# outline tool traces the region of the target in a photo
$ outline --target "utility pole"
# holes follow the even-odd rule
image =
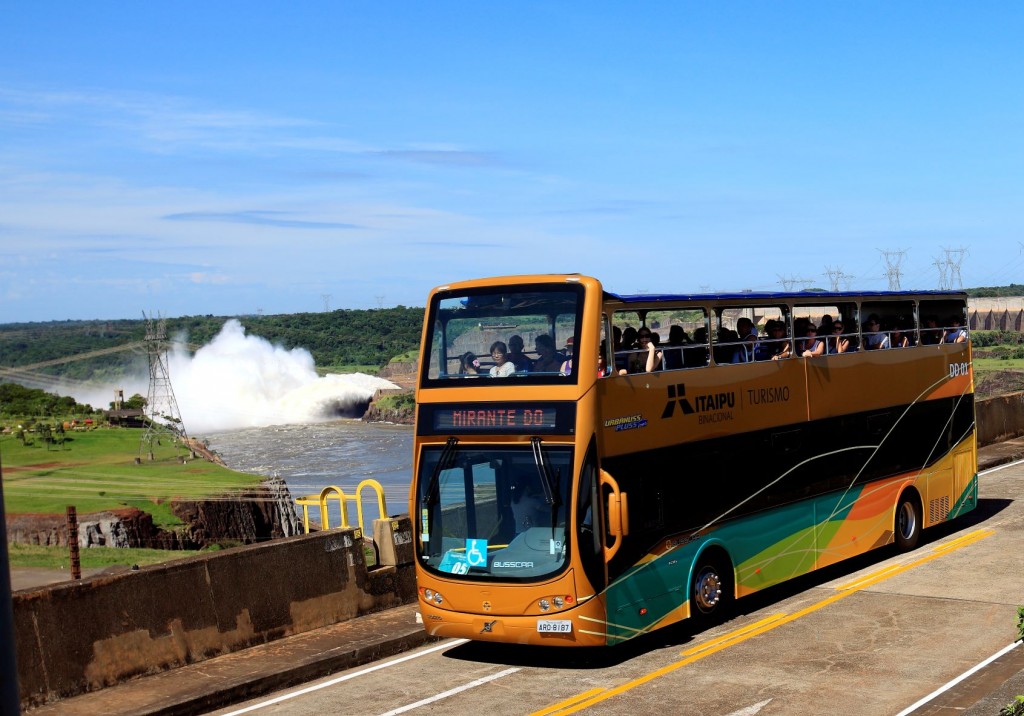
[[[8,553],[5,514],[3,508],[3,485],[2,464],[0,464],[0,714],[20,714],[20,698],[14,636],[13,602],[11,589],[9,557]]]
[[[150,380],[146,407],[147,428],[140,445],[140,457],[148,444],[149,459],[154,459],[153,445],[163,436],[173,440],[179,439],[187,445],[188,438],[170,381],[167,357],[166,320],[160,316],[156,322],[144,314],[147,324],[145,343],[148,357]]]

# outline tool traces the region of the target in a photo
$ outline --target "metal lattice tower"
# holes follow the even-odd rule
[[[894,291],[901,291],[900,280],[901,275],[900,266],[906,255],[906,250],[891,251],[879,250],[882,254],[886,261],[887,266],[886,271],[886,276],[889,282],[889,290]]]
[[[153,446],[162,436],[172,440],[179,439],[186,443],[188,438],[174,394],[169,375],[167,358],[168,342],[166,338],[166,320],[160,316],[156,321],[144,315],[146,322],[146,333],[144,341],[147,352],[149,367],[149,387],[145,412],[147,419],[147,428],[140,445],[140,454],[146,451],[146,445],[151,459],[153,454]]]
[[[954,249],[945,248],[948,283],[947,288],[952,289],[962,289],[962,281],[960,273],[960,268],[967,250],[963,247]]]
[[[933,264],[939,272],[938,290],[946,290],[950,288],[947,269],[948,265],[946,261],[940,258],[936,258],[933,262]]]
[[[841,268],[836,268],[826,267],[825,272],[829,279],[832,291],[835,292],[848,289],[853,276],[845,273]]]
[[[799,285],[805,290],[809,288],[814,284],[813,280],[791,276],[787,278],[788,277],[778,276],[780,285],[782,286],[784,291],[789,292],[793,291],[795,287]]]

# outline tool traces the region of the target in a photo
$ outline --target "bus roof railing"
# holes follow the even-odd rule
[[[605,299],[627,303],[652,303],[685,301],[692,302],[705,302],[742,300],[758,302],[799,300],[800,302],[815,301],[824,302],[862,298],[872,299],[924,297],[932,298],[965,299],[967,294],[962,291],[938,290],[903,290],[899,291],[848,291],[744,292],[701,293],[689,294],[617,294],[605,291]]]

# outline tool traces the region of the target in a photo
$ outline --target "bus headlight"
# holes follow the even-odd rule
[[[563,607],[564,602],[563,597],[557,596],[553,598],[553,603],[555,607],[559,609]]]
[[[443,603],[443,598],[441,594],[430,589],[425,589],[423,592],[424,599],[428,602],[433,602],[439,605]]]
[[[546,599],[541,599],[539,602],[540,609],[543,611],[548,611],[551,606],[550,602]]]

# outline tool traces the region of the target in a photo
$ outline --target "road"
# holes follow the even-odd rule
[[[581,652],[446,641],[388,660],[215,712],[221,714],[423,713],[497,716],[507,714],[641,714],[645,713],[712,714],[720,716],[854,714],[894,716],[1010,644],[1016,636],[1016,607],[1024,602],[1024,501],[1016,499],[1024,482],[1024,465],[1016,464],[981,473],[979,509],[959,521],[925,532],[921,546],[906,555],[884,550],[817,573],[739,602],[739,616],[714,629],[693,634],[685,625],[615,649]],[[934,703],[920,707],[916,714],[939,713]]]

